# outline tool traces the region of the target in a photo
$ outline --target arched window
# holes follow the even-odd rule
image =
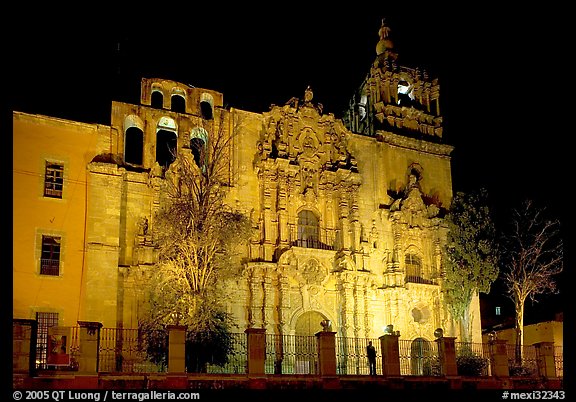
[[[405,262],[406,282],[418,282],[418,283],[422,282],[422,266],[420,257],[414,254],[406,254],[405,258]]]
[[[139,127],[133,126],[127,129],[125,133],[125,142],[124,159],[126,163],[138,165],[142,165],[143,161],[143,132]]]
[[[142,121],[137,115],[126,115],[124,121],[124,161],[130,164],[139,165],[143,165],[143,153],[144,133],[143,128],[144,126]]]
[[[412,106],[414,101],[413,86],[412,84],[405,80],[401,80],[398,82],[397,91],[398,100],[397,102],[399,106]]]
[[[320,248],[319,233],[319,220],[315,213],[309,210],[302,210],[298,215],[298,222],[297,245],[301,247],[314,248]]]
[[[195,162],[198,167],[203,167],[205,162],[205,142],[200,138],[191,138],[190,144],[190,148]]]
[[[171,97],[171,111],[181,113],[185,113],[185,103],[186,105],[185,98],[180,94],[173,94]]]
[[[206,147],[208,142],[208,133],[204,128],[196,127],[192,129],[190,136],[190,148],[195,162],[198,167],[204,168],[205,160]]]
[[[200,109],[201,115],[203,119],[209,120],[213,118],[213,103],[214,103],[212,95],[211,95],[207,93],[202,93],[200,100]]]
[[[153,108],[162,109],[163,107],[163,95],[161,91],[155,90],[154,90],[151,95],[151,105]]]
[[[177,136],[175,132],[163,129],[157,130],[156,147],[156,160],[161,167],[168,168],[175,159],[177,150]]]

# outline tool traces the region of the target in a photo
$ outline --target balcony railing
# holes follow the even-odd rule
[[[58,276],[59,274],[59,270],[60,264],[59,260],[53,259],[41,259],[40,262],[40,274],[45,275],[49,275]]]
[[[316,235],[310,236],[309,233],[305,239],[303,236],[299,235],[298,225],[288,225],[289,230],[288,235],[288,240],[290,245],[298,247],[319,249],[326,250],[333,250],[337,248],[338,238],[338,229],[328,229],[319,227]]]

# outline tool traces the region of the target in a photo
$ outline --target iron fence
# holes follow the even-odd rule
[[[367,355],[367,348],[370,341],[376,350],[376,374],[382,374],[382,357],[380,340],[376,338],[336,337],[336,354],[337,374],[344,375],[369,375],[369,363]]]
[[[138,329],[110,328],[102,328],[100,331],[99,354],[99,372],[130,372],[134,373],[151,372],[162,372],[166,371],[166,357],[162,358],[161,345],[156,354],[153,350],[152,339],[158,340],[167,336],[165,331],[157,331],[157,333],[146,333]],[[153,362],[150,356],[156,355],[159,362]]]
[[[400,367],[401,375],[414,375],[437,376],[441,375],[440,361],[438,355],[436,344],[422,338],[417,338],[413,340],[399,340],[399,347]]]
[[[79,326],[52,326],[47,328],[37,337],[36,352],[36,368],[42,370],[77,370],[78,366],[79,344]]]
[[[459,342],[455,342],[456,360],[458,372],[459,375],[468,376],[489,376],[491,371],[490,364],[490,345],[487,343]]]
[[[167,331],[159,330],[152,334],[136,329],[101,328],[99,343],[99,372],[147,373],[167,371]],[[265,334],[265,374],[318,374],[318,345],[316,336]],[[80,343],[78,326],[65,327],[51,327],[45,336],[37,342],[41,350],[37,355],[37,368],[42,369],[77,370]],[[382,356],[381,343],[378,338],[335,337],[337,375],[369,375],[367,348],[370,341],[376,350],[376,374],[382,374]],[[436,343],[422,338],[412,340],[399,340],[400,375],[438,376],[442,374]],[[490,345],[486,343],[455,342],[456,360],[459,375],[490,376],[491,372]],[[217,374],[245,374],[247,370],[247,333],[231,333],[231,350],[225,363],[219,365],[207,363],[206,372]],[[537,351],[535,345],[523,345],[520,360],[516,359],[515,344],[507,344],[508,362],[511,376],[536,376],[538,372]],[[563,346],[554,346],[554,359],[557,377],[563,377]]]
[[[207,364],[207,373],[224,374],[245,374],[247,371],[247,333],[230,333],[231,345],[231,350],[227,357],[227,361],[224,365]]]
[[[266,334],[265,343],[266,350],[265,359],[265,374],[318,374],[318,349],[316,336],[312,335],[288,335]]]
[[[556,375],[558,377],[563,377],[563,346],[555,346],[554,349],[554,359],[555,363]]]
[[[510,376],[535,376],[538,374],[537,357],[536,349],[534,345],[523,345],[521,348],[521,352],[520,356],[516,356],[516,348],[514,344],[506,344]]]

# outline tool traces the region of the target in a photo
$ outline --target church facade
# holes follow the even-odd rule
[[[105,327],[136,328],[145,304],[143,285],[157,258],[153,240],[154,216],[160,205],[162,183],[180,155],[193,155],[194,143],[210,141],[217,135],[229,135],[227,201],[250,218],[255,231],[242,256],[242,274],[229,280],[228,307],[240,329],[265,328],[267,333],[311,335],[322,329],[319,321],[328,320],[339,336],[371,338],[380,336],[391,323],[404,339],[434,340],[434,330],[441,326],[447,335],[460,337],[459,326],[450,316],[442,297],[442,249],[446,239],[444,216],[452,198],[450,154],[454,148],[443,141],[438,82],[421,70],[400,66],[386,25],[380,28],[375,61],[342,119],[324,111],[310,88],[281,106],[272,105],[268,112],[259,113],[223,107],[223,94],[159,78],[142,78],[140,104],[113,102],[110,126],[92,125],[14,112],[15,191],[14,196],[14,235],[23,241],[14,244],[14,318],[37,318],[48,311],[58,325],[74,325],[77,320],[102,322]],[[39,149],[66,134],[83,141],[76,147],[54,149],[51,155],[30,151],[30,147]],[[479,306],[477,297],[472,304],[473,341],[481,342]],[[62,208],[57,231],[45,215],[52,208]],[[21,180],[18,172],[34,172],[35,181]],[[28,197],[33,206],[19,203]],[[34,258],[23,258],[34,249]],[[22,236],[32,230],[35,236]]]

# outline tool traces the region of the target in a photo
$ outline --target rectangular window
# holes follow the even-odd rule
[[[40,274],[45,275],[50,275],[57,276],[61,273],[59,271],[60,261],[60,245],[61,241],[60,237],[51,236],[47,236],[43,235],[42,238],[41,261],[40,268]]]
[[[47,360],[48,338],[48,328],[58,325],[58,313],[38,312],[36,313],[37,327],[37,343],[36,347],[37,351],[36,356],[36,364],[37,368],[46,368]]]
[[[499,306],[495,307],[495,314],[498,316],[502,315],[501,314],[501,308],[502,307]]]
[[[47,161],[45,170],[44,191],[44,196],[54,198],[62,198],[63,184],[63,173],[64,167],[62,164],[50,162]]]

